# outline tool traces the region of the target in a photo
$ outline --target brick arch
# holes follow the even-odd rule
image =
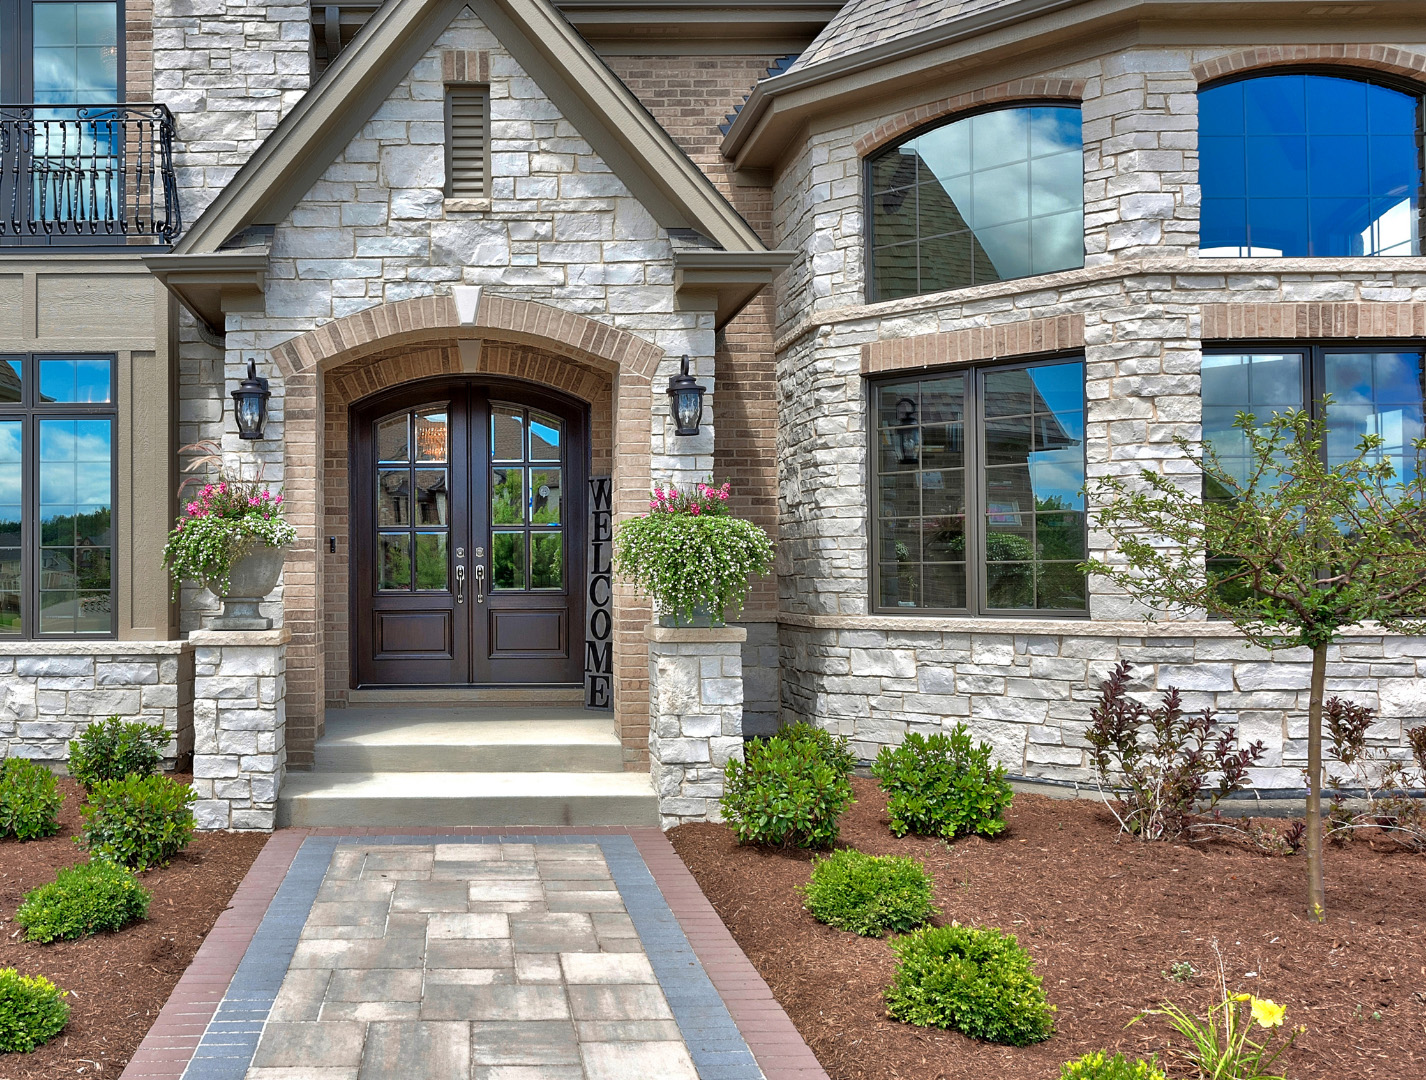
[[[473,324],[461,325],[452,296],[426,297],[380,305],[297,336],[270,351],[280,379],[285,468],[284,491],[290,519],[299,533],[286,562],[283,594],[284,622],[291,632],[287,665],[289,754],[294,766],[310,764],[328,693],[326,622],[329,603],[347,603],[346,586],[327,582],[327,562],[320,554],[326,538],[324,470],[331,465],[326,449],[327,421],[326,394],[333,384],[354,387],[382,381],[382,365],[397,354],[414,356],[404,380],[460,370],[458,340],[483,340],[481,372],[509,374],[578,394],[576,385],[593,394],[596,378],[608,383],[609,474],[614,478],[614,517],[619,521],[642,512],[651,485],[652,379],[664,351],[638,336],[542,303],[484,295]],[[652,606],[617,577],[614,590],[615,714],[629,768],[648,766],[647,644],[644,637]],[[345,455],[345,441],[332,452]]]
[[[1191,71],[1199,85],[1227,76],[1252,70],[1303,64],[1323,64],[1368,71],[1379,71],[1426,83],[1426,54],[1411,52],[1391,46],[1360,44],[1303,44],[1261,46],[1228,54],[1194,64]]]
[[[1010,81],[932,102],[889,118],[858,139],[855,145],[856,154],[863,157],[914,130],[938,119],[985,105],[1018,100],[1059,99],[1076,103],[1083,99],[1085,80],[1034,78]]]

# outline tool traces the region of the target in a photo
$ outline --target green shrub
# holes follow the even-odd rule
[[[131,774],[146,776],[156,772],[161,761],[163,748],[170,742],[171,735],[162,725],[120,721],[119,716],[111,716],[107,720],[90,724],[82,733],[80,738],[69,743],[69,775],[87,789],[97,782],[120,779]]]
[[[918,1026],[949,1028],[986,1041],[1022,1046],[1048,1038],[1054,1030],[1053,1006],[1048,1005],[1030,955],[1018,945],[1015,937],[994,929],[981,929],[954,925],[921,929],[890,943],[898,959],[895,981],[884,993],[891,1017]]]
[[[937,911],[932,902],[932,879],[921,864],[913,858],[896,856],[872,856],[853,849],[843,849],[814,862],[809,882],[801,888],[809,911],[820,922],[864,936],[880,936],[889,931],[903,933],[921,925]]]
[[[1064,1063],[1061,1068],[1060,1080],[1166,1080],[1166,1074],[1159,1068],[1156,1057],[1146,1060],[1130,1060],[1117,1053],[1110,1059],[1103,1051],[1093,1051],[1076,1060]]]
[[[104,931],[117,931],[132,922],[146,917],[151,897],[128,870],[106,860],[94,860],[58,870],[56,880],[27,893],[15,916],[15,921],[26,929],[25,940],[48,943],[57,940],[78,938]]]
[[[154,775],[145,777],[131,776],[118,780],[98,781],[89,791],[88,803],[82,810],[84,821],[82,840],[96,857],[113,861],[137,871],[164,865],[192,839],[194,820],[189,804],[196,798],[190,787],[163,776]]]
[[[803,721],[782,727],[777,734],[788,741],[810,743],[824,762],[843,776],[850,777],[856,764],[856,756],[850,751],[846,736],[834,736],[825,730]]]
[[[959,724],[949,735],[937,733],[927,738],[912,732],[898,748],[883,747],[871,769],[887,796],[891,830],[897,837],[912,833],[950,838],[973,833],[991,837],[1005,829],[1004,814],[1014,796],[1004,773],[1004,767],[992,761],[992,750],[988,743],[974,745],[964,724]]]
[[[51,1039],[63,1029],[69,1018],[69,1007],[63,1000],[65,993],[41,976],[28,977],[19,975],[15,968],[0,969],[0,1053],[28,1052]]]
[[[791,739],[780,735],[746,744],[745,760],[731,759],[725,769],[725,793],[719,802],[725,819],[732,825],[740,842],[812,848],[830,846],[838,836],[838,817],[853,800],[851,783],[846,773],[827,761],[817,740],[794,735]]]
[[[0,837],[14,836],[21,840],[35,839],[53,834],[59,830],[57,816],[62,801],[55,776],[38,763],[22,758],[7,758],[0,766]]]

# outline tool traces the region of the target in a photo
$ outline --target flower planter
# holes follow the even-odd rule
[[[691,617],[682,617],[677,614],[660,614],[659,619],[659,625],[668,628],[702,628],[723,627],[727,625],[721,611],[715,615],[705,609],[695,609]]]
[[[213,619],[210,628],[220,630],[266,630],[272,628],[272,619],[260,615],[260,602],[276,588],[284,565],[286,552],[284,548],[265,545],[258,545],[232,564],[229,574],[229,587],[223,592],[218,582],[205,582],[206,586],[218,596],[223,605],[222,613]]]

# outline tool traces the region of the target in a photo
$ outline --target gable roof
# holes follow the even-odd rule
[[[254,226],[275,225],[295,206],[411,68],[466,6],[472,9],[664,228],[696,230],[726,251],[761,252],[767,250],[753,230],[548,0],[393,0],[381,8],[172,249],[174,255],[218,252],[232,237]]]

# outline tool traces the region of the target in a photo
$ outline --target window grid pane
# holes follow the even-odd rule
[[[491,588],[498,592],[564,589],[565,585],[564,501],[563,496],[563,422],[552,416],[513,405],[491,404],[491,440],[493,465],[490,478]]]
[[[38,471],[40,532],[38,630],[41,635],[106,633],[112,630],[111,595],[112,531],[111,513],[113,420],[107,419],[45,419],[38,420],[39,462]]]
[[[447,403],[424,405],[377,421],[374,426],[376,459],[375,521],[377,548],[376,573],[379,592],[450,591],[449,538],[451,492],[449,485],[450,436]]]

